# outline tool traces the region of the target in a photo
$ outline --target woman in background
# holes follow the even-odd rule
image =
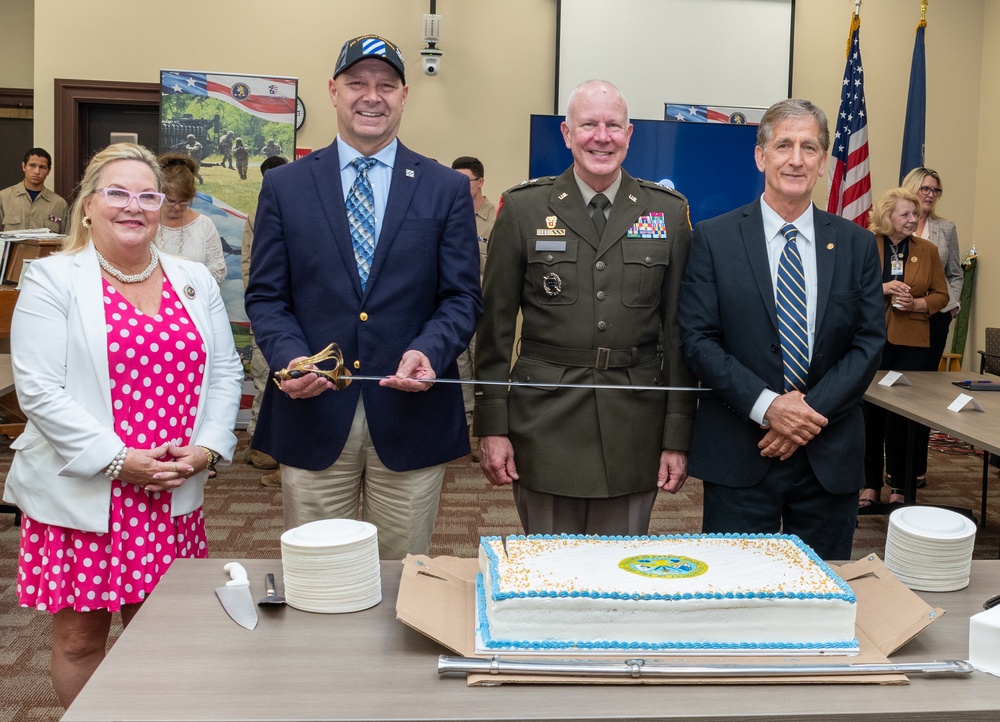
[[[208,556],[202,507],[204,483],[218,460],[230,460],[237,444],[233,430],[240,399],[243,373],[219,289],[204,265],[158,253],[154,244],[162,202],[161,173],[156,157],[142,146],[122,142],[95,154],[84,174],[63,253],[35,261],[26,272],[11,326],[11,357],[18,399],[28,420],[24,431],[10,447],[15,450],[3,497],[23,510],[17,582],[19,604],[52,613],[51,677],[59,700],[68,707],[105,655],[113,612],[119,611],[126,626],[175,558]]]
[[[936,247],[928,241],[914,236],[919,218],[920,200],[905,188],[886,191],[873,205],[869,228],[875,235],[883,271],[883,289],[887,331],[887,341],[883,350],[879,369],[901,371],[926,369],[930,344],[929,319],[948,303],[948,292],[944,272]],[[891,486],[889,503],[903,503],[905,487],[904,472],[907,456],[905,419],[867,401],[864,405],[866,434],[865,471],[865,488],[860,494],[859,509],[880,501],[884,468]],[[915,472],[917,459],[926,458],[929,429],[919,426],[910,463]]]
[[[919,166],[906,175],[901,185],[917,196],[920,202],[919,211],[920,217],[915,235],[928,240],[937,247],[948,284],[949,302],[942,310],[930,317],[930,343],[927,370],[936,371],[945,348],[951,322],[960,310],[960,301],[964,278],[955,223],[937,216],[935,207],[943,192],[940,176],[935,170]],[[927,460],[925,454],[918,460],[917,473],[917,484],[920,488],[926,485]]]
[[[191,209],[191,205],[196,193],[195,182],[197,163],[187,155],[179,153],[168,153],[161,156],[159,160],[163,173],[163,191],[166,197],[160,213],[159,228],[156,237],[156,246],[167,253],[203,263],[221,287],[227,271],[220,235],[211,219]]]

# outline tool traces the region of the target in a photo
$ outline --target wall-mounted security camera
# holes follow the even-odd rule
[[[424,73],[429,76],[435,76],[439,74],[443,51],[435,47],[427,47],[420,51],[422,61],[422,65]]]

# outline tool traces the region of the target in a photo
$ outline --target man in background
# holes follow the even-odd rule
[[[253,444],[280,462],[285,528],[320,519],[361,517],[377,526],[380,559],[397,559],[429,551],[446,463],[470,453],[460,388],[455,384],[434,384],[437,377],[459,378],[455,358],[467,348],[482,309],[473,208],[465,177],[407,148],[396,139],[408,93],[402,57],[393,42],[367,34],[344,43],[328,87],[338,121],[338,134],[332,145],[265,174],[257,212],[246,308],[258,342],[271,369],[281,369],[315,355],[332,342],[339,344],[346,368],[353,374],[382,377],[377,383],[356,380],[340,390],[327,378],[311,373],[266,386]]]
[[[856,224],[813,207],[812,191],[825,169],[830,139],[825,113],[809,101],[790,98],[769,108],[759,124],[755,160],[766,181],[763,196],[744,207],[697,225],[680,296],[679,316],[685,354],[691,370],[713,394],[699,403],[690,455],[690,473],[704,481],[703,532],[708,533],[783,533],[799,535],[822,559],[850,559],[857,514],[858,493],[864,482],[863,464],[865,444],[862,398],[875,373],[886,337],[879,256],[873,235]]]
[[[67,203],[62,197],[45,187],[45,181],[51,171],[52,163],[50,154],[42,148],[31,148],[26,152],[22,163],[23,181],[0,191],[0,230],[8,231],[46,228],[55,233],[64,234],[68,217]]]
[[[480,159],[470,156],[462,156],[454,160],[451,167],[464,175],[469,179],[474,209],[476,213],[477,238],[480,257],[480,278],[484,270],[487,252],[487,243],[496,218],[495,205],[483,194],[484,176],[484,167]],[[474,401],[474,388],[470,385],[463,385],[463,398],[467,421],[470,428],[470,443],[472,450],[472,461],[480,462],[477,438],[472,435],[472,428]],[[468,381],[474,378],[475,335],[468,349],[459,356],[458,362],[461,378]]]
[[[267,363],[257,344],[251,327],[252,350],[250,370],[256,392],[251,409],[251,416],[247,429],[250,442],[244,461],[255,468],[274,472],[262,476],[260,480],[261,485],[267,487],[280,487],[280,473],[277,462],[267,454],[253,448],[253,438],[263,393],[269,381],[270,373]],[[242,239],[241,264],[244,292],[248,286],[256,211],[251,211],[247,217]],[[270,169],[289,162],[281,156],[272,156],[264,160],[259,166],[262,176]]]
[[[490,386],[477,387],[474,427],[480,438],[481,466],[492,485],[510,484],[525,533],[646,535],[658,488],[675,493],[686,480],[686,455],[696,398],[689,392],[629,391],[628,386],[693,386],[693,379],[681,359],[676,309],[677,295],[689,250],[691,233],[685,197],[655,183],[634,179],[622,169],[632,131],[626,102],[616,87],[604,81],[588,81],[572,91],[562,132],[575,163],[560,176],[531,180],[504,193],[489,245],[484,281],[484,315],[477,332],[476,367],[479,380],[566,384],[606,384],[624,387],[610,390]],[[519,354],[512,370],[510,364],[519,311],[523,314]]]

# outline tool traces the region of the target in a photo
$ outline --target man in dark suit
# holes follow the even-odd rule
[[[476,364],[478,379],[501,381],[619,385],[624,389],[602,390],[484,386],[476,397],[474,432],[480,436],[481,467],[493,485],[511,484],[525,533],[646,535],[658,487],[675,494],[684,483],[695,398],[691,392],[627,391],[628,386],[692,386],[694,382],[680,355],[676,300],[691,238],[686,199],[675,191],[628,175],[622,168],[632,131],[625,100],[613,84],[597,80],[581,84],[570,96],[562,131],[575,163],[560,176],[533,180],[504,193],[490,240],[484,279],[485,312],[477,335]],[[510,365],[519,311],[523,317],[516,364]]]
[[[369,34],[344,44],[328,89],[338,117],[338,135],[333,144],[265,175],[258,205],[246,307],[258,343],[272,371],[317,353],[332,341],[340,344],[346,367],[355,374],[386,376],[379,384],[357,381],[339,392],[329,380],[312,373],[268,388],[262,401],[253,445],[280,462],[285,525],[290,528],[317,519],[355,517],[363,495],[363,517],[378,526],[380,556],[385,560],[428,551],[446,462],[470,453],[460,386],[434,383],[436,376],[459,378],[455,360],[468,344],[482,309],[474,212],[465,177],[405,148],[396,138],[407,93],[402,56],[390,41]]]
[[[864,430],[861,400],[876,370],[885,337],[878,252],[872,234],[849,221],[818,210],[811,203],[812,190],[825,169],[830,137],[824,113],[808,101],[792,99],[772,105],[761,121],[755,153],[757,167],[766,175],[764,196],[749,205],[697,225],[680,295],[679,314],[684,351],[691,370],[715,395],[699,402],[690,456],[690,474],[704,480],[703,532],[729,533],[795,533],[826,559],[850,559],[857,509],[857,493],[863,484]]]

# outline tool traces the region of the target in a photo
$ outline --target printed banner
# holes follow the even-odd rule
[[[666,103],[664,119],[668,121],[681,122],[716,123],[736,125],[759,125],[766,108],[734,107]]]
[[[251,338],[244,308],[241,257],[242,238],[248,215],[255,211],[262,179],[259,168],[262,161],[271,155],[280,155],[290,161],[295,159],[295,130],[297,79],[292,78],[169,70],[161,70],[160,152],[184,152],[199,162],[197,193],[191,208],[213,221],[221,237],[227,272],[221,291],[232,323],[237,348],[248,372],[251,350]],[[249,419],[248,409],[253,393],[252,385],[247,381],[240,419],[243,424]]]

